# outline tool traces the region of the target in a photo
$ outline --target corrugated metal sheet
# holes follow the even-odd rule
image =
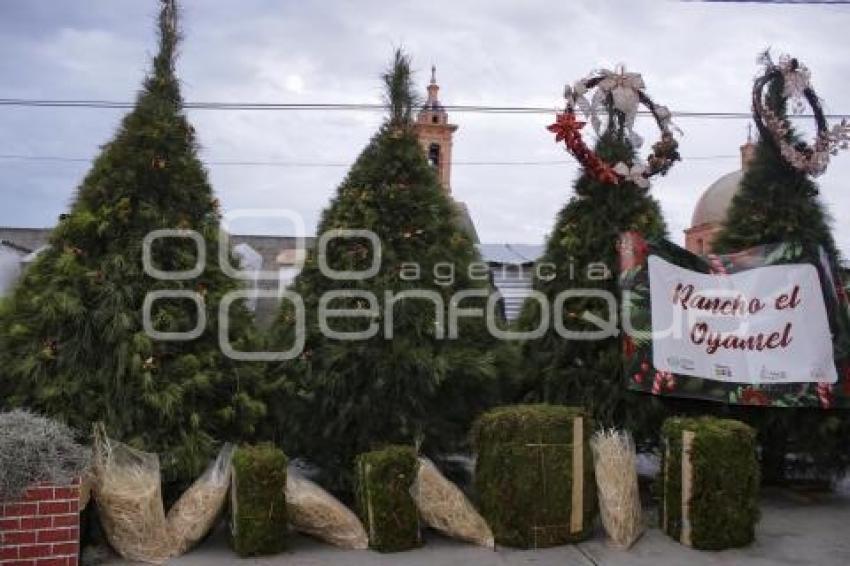
[[[477,244],[478,251],[484,261],[490,263],[519,265],[535,263],[543,254],[545,248],[542,245],[524,244],[498,243],[500,244]]]
[[[541,245],[503,243],[505,244],[481,244],[477,246],[482,259],[490,265],[493,283],[503,297],[504,303],[505,317],[509,320],[514,320],[519,316],[524,302],[532,290],[534,264],[542,255],[545,248]]]

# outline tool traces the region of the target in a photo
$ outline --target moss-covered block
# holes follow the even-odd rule
[[[492,528],[497,544],[519,548],[540,548],[580,541],[590,537],[596,512],[596,492],[593,463],[589,443],[594,425],[581,408],[540,404],[504,407],[493,410],[481,416],[474,426],[471,438],[477,454],[475,484],[482,514]],[[580,421],[581,443],[574,454],[574,427]],[[581,476],[574,477],[574,467],[580,470]]]
[[[753,429],[739,421],[707,417],[697,418],[670,418],[665,421],[662,431],[664,448],[658,493],[662,495],[661,517],[662,527],[669,536],[699,549],[716,550],[745,546],[754,540],[756,524],[760,516],[758,504],[759,488],[759,468],[756,453],[756,435]],[[687,526],[683,520],[683,436],[686,431],[693,433],[690,451],[691,484]],[[684,533],[688,524],[690,532]]]
[[[396,552],[412,549],[421,545],[419,517],[418,511],[411,494],[411,487],[416,477],[418,462],[413,448],[402,446],[391,446],[383,449],[362,454],[356,460],[356,493],[360,514],[369,536],[370,547],[381,552]]]
[[[231,524],[231,541],[234,551],[241,557],[272,555],[280,552],[286,547],[287,517],[285,494],[287,458],[281,450],[270,444],[262,444],[255,446],[244,446],[237,449],[233,457]]]

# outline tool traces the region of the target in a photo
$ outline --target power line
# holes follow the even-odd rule
[[[210,160],[203,163],[208,166],[274,167],[291,168],[328,168],[349,167],[351,162],[271,161],[217,160]],[[511,160],[489,161],[453,161],[453,166],[550,166],[570,164],[575,164],[573,160]],[[13,154],[0,154],[0,160],[15,160],[31,162],[56,162],[79,163],[91,163],[93,159],[81,157]],[[739,158],[739,155],[705,155],[685,157],[684,160],[714,160]]]
[[[222,111],[385,111],[388,107],[384,104],[368,103],[273,103],[251,102],[185,102],[184,107],[190,109]],[[101,100],[20,99],[16,98],[0,98],[0,106],[40,108],[128,109],[134,108],[135,102]],[[445,110],[461,113],[522,114],[550,114],[558,110],[553,107],[468,105],[444,105]],[[722,119],[751,119],[752,115],[748,112],[715,112],[675,111],[671,114],[677,118]],[[850,117],[848,113],[834,113],[825,116],[830,119],[838,119]],[[796,114],[791,118],[812,118],[812,114]],[[641,111],[638,115],[649,116],[649,112]]]

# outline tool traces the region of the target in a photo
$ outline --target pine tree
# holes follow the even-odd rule
[[[527,341],[523,346],[523,367],[526,377],[524,399],[585,406],[601,426],[626,426],[641,440],[646,440],[661,419],[660,404],[657,399],[629,391],[622,377],[620,337],[588,341],[566,340],[555,331],[554,318],[561,317],[566,328],[572,330],[598,330],[598,326],[581,319],[585,311],[605,320],[612,319],[604,302],[599,298],[567,299],[562,312],[551,311],[547,332],[540,338]],[[617,184],[603,183],[583,170],[574,185],[575,194],[557,216],[554,228],[547,240],[544,254],[540,261],[542,278],[535,278],[534,288],[543,293],[551,306],[559,293],[569,290],[603,290],[619,300],[617,280],[617,242],[622,232],[637,231],[647,238],[665,237],[666,229],[657,201],[643,188],[624,180]],[[607,163],[634,163],[635,150],[627,138],[618,112],[609,107],[608,125],[596,144],[595,153]],[[540,303],[528,299],[517,325],[525,329],[537,328],[541,320]]]
[[[735,252],[759,245],[786,242],[811,250],[819,246],[824,249],[833,272],[838,273],[839,255],[830,227],[830,219],[819,199],[817,186],[808,176],[787,163],[767,136],[762,136],[758,143],[754,159],[745,172],[739,189],[732,201],[724,227],[713,246],[717,253]],[[785,481],[788,464],[786,456],[790,454],[808,455],[815,471],[823,478],[833,476],[850,465],[850,415],[845,411],[826,411],[808,408],[780,408],[730,407],[729,413],[757,427],[762,448],[763,477],[766,483],[779,483]],[[789,129],[787,141],[798,139],[787,117],[787,98],[783,95],[784,85],[780,76],[769,84],[765,103],[772,112],[783,120]],[[789,388],[799,392],[800,383],[789,386],[771,386]],[[806,388],[814,388],[816,384],[804,384]]]
[[[491,350],[494,340],[485,331],[483,319],[462,319],[458,339],[437,337],[438,311],[445,315],[452,296],[464,288],[489,293],[486,278],[470,277],[469,264],[479,260],[473,242],[457,220],[455,209],[425,157],[411,123],[415,103],[408,57],[398,50],[391,69],[383,76],[390,116],[361,153],[321,217],[318,234],[340,229],[371,230],[381,242],[380,266],[376,276],[354,282],[331,278],[320,272],[316,250],[312,250],[292,287],[304,300],[307,317],[305,348],[299,360],[284,367],[295,402],[285,403],[277,410],[288,452],[305,457],[323,469],[325,484],[344,492],[350,490],[355,455],[385,444],[422,442],[422,450],[434,454],[463,446],[470,421],[497,396],[495,381],[498,354]],[[348,341],[325,336],[318,328],[317,311],[322,295],[337,290],[374,293],[377,312],[359,320],[331,319],[329,327],[343,331],[364,330],[371,321],[379,324],[378,334],[366,340]],[[364,270],[372,263],[375,253],[370,244],[357,238],[337,238],[328,243],[326,262],[335,270]],[[296,331],[291,303],[285,303],[273,329],[277,349],[290,348]],[[388,293],[396,294],[413,290],[436,292],[445,303],[438,309],[430,300],[407,298],[394,303],[392,314],[385,317]],[[361,296],[334,300],[330,307],[369,310],[369,302]],[[442,286],[434,273],[448,273],[448,267],[434,269],[440,262],[453,267],[454,280]],[[463,300],[461,308],[483,305],[484,298]],[[394,334],[389,339],[383,328],[389,317]]]
[[[166,482],[182,482],[193,477],[207,462],[217,442],[254,435],[266,410],[262,399],[265,378],[262,366],[236,365],[222,355],[218,343],[218,307],[223,295],[237,287],[218,265],[219,233],[218,206],[199,158],[195,132],[185,116],[174,62],[178,39],[174,0],[164,0],[159,19],[159,51],[131,112],[124,119],[114,139],[106,144],[82,183],[69,213],[62,216],[49,239],[50,247],[38,257],[0,309],[0,391],[3,406],[22,406],[63,420],[79,430],[89,430],[95,421],[104,421],[110,435],[145,450],[161,453]],[[142,249],[144,236],[157,229],[193,230],[203,235],[207,261],[200,276],[184,281],[158,281],[143,272]],[[178,342],[153,340],[144,330],[142,311],[146,294],[156,290],[194,291],[203,297],[207,324],[199,339]],[[165,333],[192,330],[198,317],[194,303],[184,299],[159,299],[151,308],[154,329]],[[185,238],[159,239],[152,248],[153,265],[164,271],[190,270],[196,263],[195,243]],[[256,342],[249,312],[237,304],[231,309],[231,336],[237,349],[246,349]]]

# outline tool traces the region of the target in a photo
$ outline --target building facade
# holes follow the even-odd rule
[[[722,176],[706,189],[700,198],[694,210],[690,227],[685,230],[685,248],[694,253],[700,255],[707,255],[713,252],[713,242],[723,227],[729,207],[734,196],[738,191],[744,173],[754,159],[756,146],[749,136],[747,142],[740,147],[741,157],[741,168],[726,174]]]

